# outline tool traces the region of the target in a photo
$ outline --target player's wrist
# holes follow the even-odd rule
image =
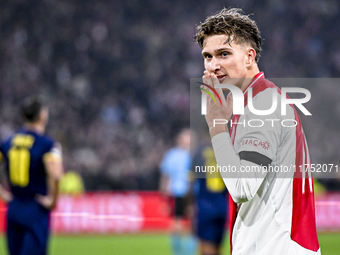
[[[225,132],[229,132],[228,127],[226,125],[220,124],[218,125],[216,125],[212,127],[209,127],[210,136],[212,137],[218,134]]]

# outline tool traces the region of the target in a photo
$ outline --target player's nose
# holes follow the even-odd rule
[[[209,65],[208,69],[206,69],[210,72],[215,72],[219,70],[220,70],[221,66],[220,60],[218,58],[214,57],[213,57],[210,62]]]

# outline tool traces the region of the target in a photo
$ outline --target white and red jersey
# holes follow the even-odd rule
[[[239,165],[268,165],[277,171],[268,172],[261,176],[248,175],[244,173],[237,178],[225,178],[224,180],[232,198],[230,202],[231,212],[231,237],[232,255],[249,255],[253,254],[270,255],[288,255],[321,254],[316,231],[313,180],[309,168],[304,166],[310,164],[310,158],[306,140],[298,113],[292,105],[287,105],[287,114],[282,117],[280,109],[266,117],[253,114],[249,109],[248,100],[249,88],[252,88],[252,104],[256,110],[268,110],[272,104],[272,94],[276,95],[278,99],[281,95],[281,90],[271,82],[265,79],[262,72],[255,76],[252,82],[244,91],[244,115],[234,115],[231,123],[230,138],[226,132],[213,136],[212,141],[218,166],[232,163],[230,154],[232,150],[228,147],[233,147],[233,151],[239,158]],[[284,172],[282,167],[289,168],[290,172]]]

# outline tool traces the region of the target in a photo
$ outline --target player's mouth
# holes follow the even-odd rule
[[[217,77],[220,83],[222,83],[227,77],[227,75],[219,75],[215,76]]]

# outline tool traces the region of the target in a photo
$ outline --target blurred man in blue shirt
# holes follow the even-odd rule
[[[160,188],[162,193],[174,199],[175,204],[174,213],[174,220],[172,240],[172,247],[175,255],[190,255],[195,253],[195,241],[191,235],[185,234],[191,232],[187,230],[183,221],[188,213],[187,197],[190,186],[189,176],[190,172],[190,129],[184,129],[177,135],[177,146],[169,150],[165,155],[160,166],[162,175]]]

